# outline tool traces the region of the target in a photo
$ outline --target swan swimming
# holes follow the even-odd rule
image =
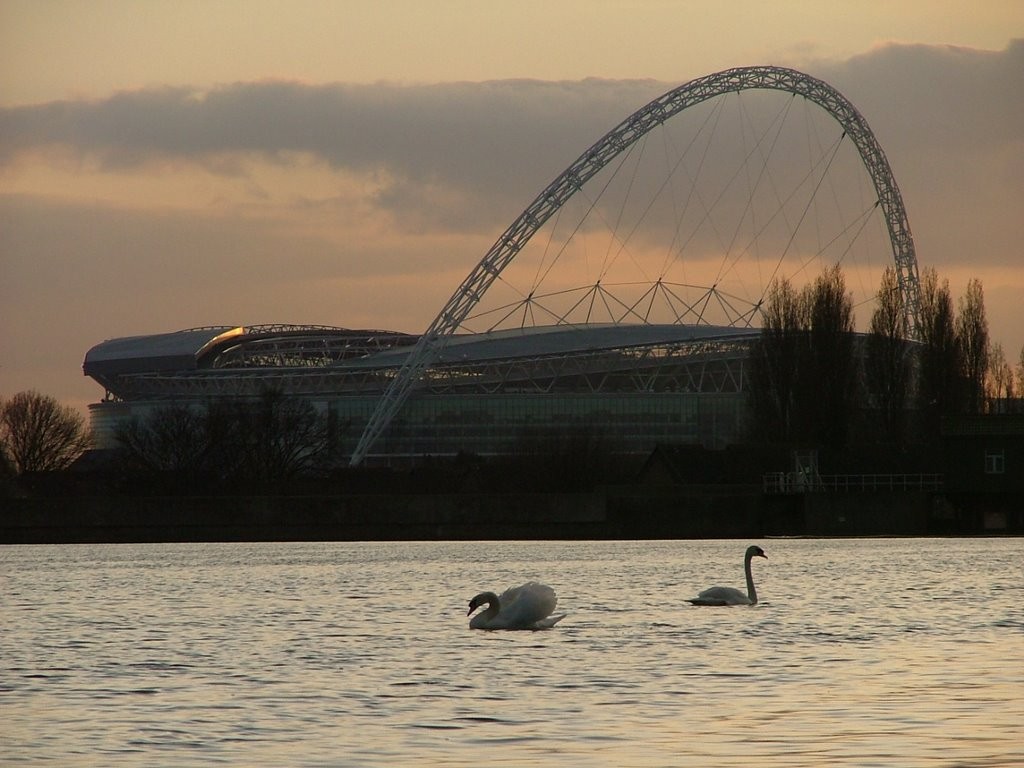
[[[746,579],[747,593],[745,594],[737,588],[716,586],[700,592],[697,597],[688,600],[692,605],[704,606],[755,605],[758,599],[751,572],[751,563],[753,556],[767,558],[767,556],[759,546],[752,545],[746,549],[744,560],[744,567]]]
[[[485,610],[472,617],[469,624],[470,629],[497,630],[537,630],[551,628],[567,614],[551,616],[557,604],[557,598],[553,589],[546,585],[534,582],[529,582],[520,586],[507,589],[499,596],[492,592],[482,592],[473,597],[469,604],[468,616],[483,604],[488,606]]]

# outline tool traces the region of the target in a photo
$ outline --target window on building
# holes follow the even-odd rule
[[[1005,474],[1005,453],[1001,450],[996,451],[992,450],[986,450],[985,455],[985,474]]]

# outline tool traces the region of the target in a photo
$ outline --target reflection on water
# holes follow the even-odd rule
[[[1017,539],[760,540],[770,559],[754,563],[761,605],[729,608],[693,608],[684,601],[712,583],[743,587],[742,557],[747,541],[238,544],[22,546],[0,548],[3,589],[0,643],[0,755],[4,764],[121,765],[483,765],[665,766],[688,765],[1010,766],[1024,763],[1024,590]],[[483,589],[496,590],[534,578],[555,586],[566,618],[555,630],[533,633],[470,632],[465,615],[466,600]]]

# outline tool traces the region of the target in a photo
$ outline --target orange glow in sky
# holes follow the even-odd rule
[[[78,407],[101,398],[99,387],[80,373],[85,351],[107,338],[214,324],[305,323],[420,331],[506,226],[539,190],[600,135],[651,98],[695,77],[738,65],[771,64],[798,68],[833,84],[862,111],[885,150],[904,197],[921,266],[933,265],[959,296],[970,277],[982,279],[993,338],[1015,363],[1024,344],[1024,253],[1024,3],[1004,1],[758,2],[588,0],[495,2],[393,0],[169,2],[0,0],[0,397],[32,387]]]

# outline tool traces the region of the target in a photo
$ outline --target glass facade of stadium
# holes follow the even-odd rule
[[[452,454],[462,451],[483,455],[512,453],[541,448],[544,443],[577,436],[599,438],[609,450],[619,453],[649,453],[657,443],[698,443],[721,447],[737,439],[743,415],[741,399],[734,395],[698,395],[691,393],[651,393],[643,394],[423,395],[408,402],[378,444],[376,452],[388,456],[416,456],[434,454]],[[355,414],[352,401],[333,401],[330,406],[340,422],[351,419],[357,439],[375,403]]]
[[[742,440],[746,410],[746,359],[757,330],[681,325],[590,325],[537,328],[455,337],[434,362],[366,458],[375,463],[457,454],[499,455],[533,451],[580,436],[598,440],[609,452],[647,454],[659,443],[692,443],[716,449]],[[100,447],[113,447],[116,423],[171,405],[201,406],[217,399],[254,400],[268,390],[308,400],[329,420],[338,456],[351,455],[387,386],[418,340],[416,336],[392,332],[285,326],[208,328],[106,341],[89,350],[83,368],[107,391],[104,400],[90,407],[94,435]]]

